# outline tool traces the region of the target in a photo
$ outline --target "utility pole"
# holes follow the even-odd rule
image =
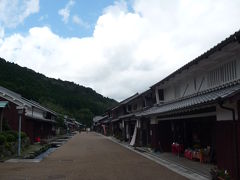
[[[19,106],[15,108],[18,110],[19,117],[19,121],[18,134],[18,156],[22,155],[21,154],[21,125],[22,115],[24,111],[24,107],[23,106]]]

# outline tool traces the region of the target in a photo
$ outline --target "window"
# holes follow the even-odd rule
[[[162,101],[164,101],[164,90],[162,89],[158,89],[159,100]]]
[[[128,112],[131,112],[132,110],[131,104],[130,106],[129,104],[127,110],[128,108]]]
[[[208,83],[209,87],[210,87],[222,84],[223,83],[228,82],[232,80],[236,79],[237,75],[236,68],[236,60],[235,60],[228,63],[224,64],[217,68],[213,70],[208,73]]]
[[[137,110],[137,104],[134,104],[133,109],[133,110]]]

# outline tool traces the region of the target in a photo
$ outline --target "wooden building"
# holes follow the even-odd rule
[[[190,149],[198,149],[202,151],[206,150],[208,158],[200,160],[215,163],[221,169],[228,170],[234,179],[240,179],[240,119],[240,30],[211,49],[166,77],[162,80],[150,87],[151,88],[142,94],[137,94],[123,101],[109,112],[111,120],[115,127],[119,127],[125,140],[130,141],[133,135],[134,127],[137,127],[137,132],[135,145],[142,146],[146,146],[150,145],[153,149],[163,152],[170,152],[176,144],[180,145],[182,153]],[[113,127],[113,135],[116,128]]]
[[[20,114],[18,114],[17,106],[18,107],[23,107],[25,111],[21,115],[21,130],[27,134],[32,142],[36,141],[38,138],[43,139],[48,138],[54,135],[55,135],[55,127],[57,114],[53,111],[45,107],[36,102],[26,99],[19,94],[13,92],[5,88],[0,86],[0,101],[8,102],[8,108],[4,108],[2,111],[1,115],[2,115],[3,124],[7,126],[11,129],[17,131],[19,126],[19,118]]]

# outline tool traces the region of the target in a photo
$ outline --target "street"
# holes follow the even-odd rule
[[[173,180],[182,180],[187,178],[181,176],[166,168],[150,160],[145,158],[140,155],[125,148],[95,133],[83,133],[76,135],[65,144],[40,162],[38,163],[0,163],[0,179],[20,180],[31,179],[62,179],[105,180],[112,180],[116,179],[123,180],[148,180],[153,179],[166,180],[164,179]]]

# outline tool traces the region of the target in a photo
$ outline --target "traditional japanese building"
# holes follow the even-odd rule
[[[240,102],[240,32],[237,32],[211,49],[157,83],[150,88],[155,91],[155,95],[157,104],[153,107],[137,115],[151,120],[151,129],[152,147],[164,151],[170,151],[173,143],[181,144],[185,148],[191,148],[210,149],[209,156],[210,161],[215,162],[220,168],[229,170],[233,177],[239,177],[239,166],[240,124],[239,122]]]
[[[195,157],[202,161],[215,163],[221,169],[228,170],[234,179],[240,179],[240,119],[240,30],[211,49],[185,65],[154,85],[148,90],[142,94],[137,94],[123,101],[110,112],[113,124],[117,124],[116,127],[120,127],[122,133],[125,140],[131,140],[136,128],[136,138],[134,144],[140,146],[146,146],[150,145],[152,148],[161,152],[168,152],[172,151],[173,145],[179,145],[181,153],[188,152],[188,149],[198,152]],[[205,154],[201,157],[199,154]]]
[[[43,106],[36,102],[26,99],[19,94],[18,94],[7,89],[3,87],[0,87],[0,101],[3,102],[7,102],[8,106],[4,108],[1,112],[2,120],[2,124],[7,126],[11,129],[17,131],[19,126],[19,116],[21,116],[21,130],[27,134],[32,142],[36,141],[37,138],[48,138],[54,135],[55,135],[55,129],[56,121],[57,114],[53,111]],[[23,108],[23,113],[19,114],[18,110],[18,106]]]

